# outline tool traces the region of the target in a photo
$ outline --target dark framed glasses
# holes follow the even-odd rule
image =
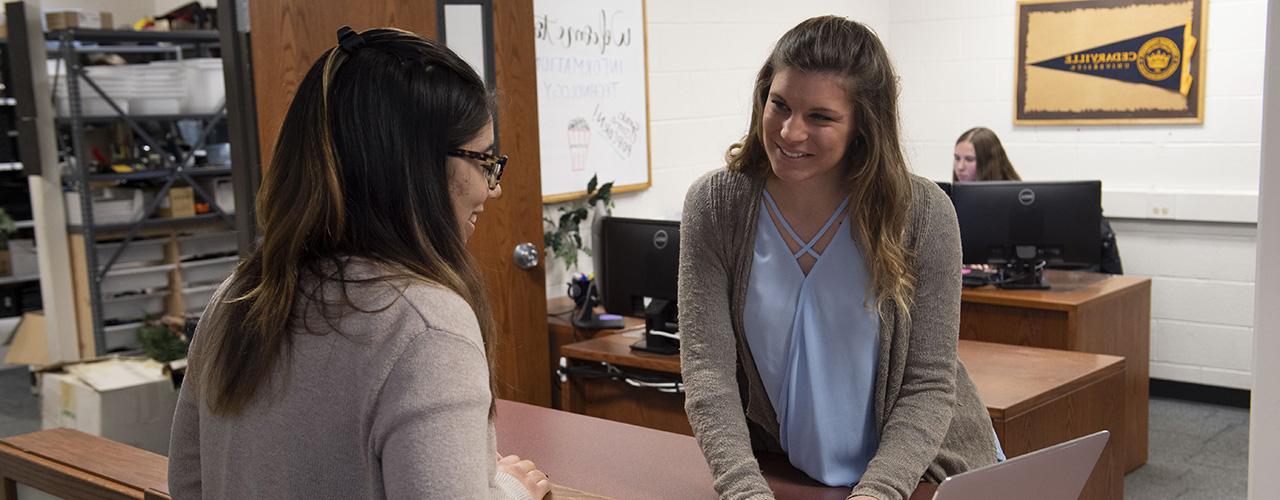
[[[447,152],[447,155],[455,157],[472,159],[480,161],[479,166],[484,170],[489,189],[493,191],[499,184],[508,159],[508,155],[499,155],[473,151],[462,149],[454,149]]]

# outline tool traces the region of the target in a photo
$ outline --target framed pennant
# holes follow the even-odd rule
[[[1018,23],[1014,123],[1020,125],[1054,125],[1185,123],[1203,123],[1206,20],[1207,0],[1119,0],[1051,1],[1023,0],[1018,3]]]

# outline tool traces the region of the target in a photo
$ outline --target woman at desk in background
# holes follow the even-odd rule
[[[1022,180],[1012,165],[997,135],[990,129],[983,127],[975,127],[963,132],[956,142],[953,155],[953,182],[992,181],[1018,181]],[[1118,251],[1115,234],[1106,217],[1101,217],[1100,228],[1102,245],[1101,266],[1085,270],[1112,274],[1123,274],[1123,267]]]
[[[210,300],[190,349],[190,370],[180,393],[170,448],[169,479],[173,498],[542,498],[550,488],[546,475],[518,457],[496,457],[488,348],[495,327],[481,281],[465,247],[486,201],[501,196],[500,178],[507,157],[494,154],[493,97],[471,67],[446,47],[403,30],[376,29],[357,34],[344,26],[339,41],[316,61],[301,83],[286,116],[257,200],[261,242]]]
[[[948,476],[995,462],[1000,454],[990,419],[956,353],[959,321],[961,255],[956,217],[947,196],[932,182],[909,173],[898,138],[897,79],[882,43],[867,27],[847,19],[827,16],[806,20],[782,36],[756,79],[751,123],[744,141],[729,148],[726,168],[701,177],[689,190],[684,204],[679,280],[680,326],[687,415],[713,473],[721,498],[772,498],[752,449],[785,453],[792,465],[829,486],[852,486],[853,499],[906,499],[922,480],[938,482]]]

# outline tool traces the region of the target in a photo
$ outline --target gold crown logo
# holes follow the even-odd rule
[[[1137,68],[1142,76],[1151,81],[1162,81],[1173,75],[1179,67],[1181,60],[1181,52],[1177,44],[1172,40],[1166,37],[1156,37],[1146,41],[1138,50],[1138,60]]]
[[[1148,66],[1157,72],[1162,71],[1169,66],[1169,64],[1171,57],[1167,52],[1159,51],[1154,51],[1146,56]]]

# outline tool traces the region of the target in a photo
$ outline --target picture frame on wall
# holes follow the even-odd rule
[[[1014,115],[1014,125],[1202,124],[1204,120],[1205,52],[1208,0],[1018,0],[1017,21]]]
[[[542,191],[543,203],[567,201],[583,196],[589,180],[595,175],[601,184],[613,182],[613,193],[647,189],[651,184],[646,8],[645,0],[534,0],[535,45]]]

